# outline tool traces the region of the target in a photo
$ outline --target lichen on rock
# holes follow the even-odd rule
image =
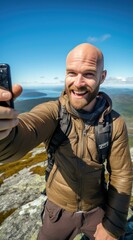
[[[43,168],[45,174],[45,162],[42,160],[45,159],[46,161],[46,156],[43,155],[41,156],[41,149],[37,149],[37,151],[34,150],[28,155],[30,164],[29,165],[27,159],[22,161],[27,161],[27,167],[25,166],[20,170],[9,177],[5,179],[1,185],[0,192],[0,216],[1,220],[0,233],[0,240],[36,240],[38,235],[39,229],[42,223],[41,220],[41,214],[45,200],[46,200],[46,196],[41,194],[45,187],[45,176],[41,173]],[[133,147],[131,150],[132,161],[133,159]],[[129,210],[129,215],[132,215],[132,209]],[[74,239],[80,239],[81,235]],[[42,153],[44,152],[44,147]]]

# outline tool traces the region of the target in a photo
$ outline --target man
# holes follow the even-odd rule
[[[55,162],[46,185],[46,190],[48,198],[45,207],[43,218],[43,225],[40,230],[38,240],[58,240],[73,239],[77,234],[82,232],[91,239],[102,240],[112,240],[117,239],[124,233],[131,192],[132,178],[131,161],[128,144],[127,130],[123,119],[111,108],[111,100],[105,93],[99,93],[99,88],[106,78],[106,70],[104,70],[104,61],[102,52],[94,46],[87,43],[83,43],[75,47],[68,55],[66,61],[66,75],[65,90],[57,101],[48,102],[37,106],[28,113],[17,115],[16,111],[8,108],[0,107],[0,160],[15,160],[20,158],[34,147],[44,141],[47,145],[58,123],[59,101],[71,115],[72,127],[68,137],[68,141],[60,146],[55,153]],[[111,149],[107,166],[109,173],[109,180],[108,189],[104,189],[103,164],[99,164],[94,132],[94,124],[98,118],[103,124],[105,115],[111,113],[113,128],[111,145]],[[11,93],[0,90],[0,101],[8,101],[11,97]],[[20,86],[16,85],[13,89],[14,97],[18,96],[22,90]]]

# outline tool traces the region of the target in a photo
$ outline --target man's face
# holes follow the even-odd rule
[[[71,105],[76,109],[86,109],[86,108],[92,101],[97,96],[99,89],[99,87],[105,76],[104,75],[104,70],[103,72],[101,66],[98,66],[97,61],[97,54],[92,53],[91,55],[89,52],[89,55],[85,53],[75,54],[70,54],[70,56],[68,56],[66,68],[66,78],[65,89],[70,101]]]

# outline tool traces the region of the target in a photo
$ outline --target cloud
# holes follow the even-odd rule
[[[128,77],[127,76],[126,81],[129,82],[133,84],[133,77]]]
[[[133,86],[133,77],[129,77],[125,78],[126,77],[117,76],[119,77],[111,77],[107,78],[103,84],[105,86],[118,86],[116,85],[121,86]]]
[[[111,34],[105,34],[99,37],[89,36],[87,39],[88,41],[94,43],[99,42],[103,42],[110,38],[111,38]]]

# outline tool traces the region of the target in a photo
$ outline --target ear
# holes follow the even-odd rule
[[[105,70],[103,71],[102,72],[100,83],[101,85],[103,83],[107,75],[107,71]]]

